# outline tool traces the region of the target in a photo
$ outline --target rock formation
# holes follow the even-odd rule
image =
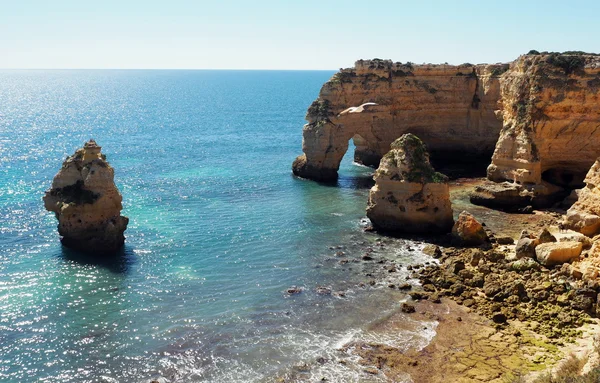
[[[59,223],[58,229],[63,245],[84,252],[100,254],[113,253],[123,246],[125,238],[123,234],[128,224],[128,218],[120,216],[122,197],[114,183],[114,171],[107,161],[105,155],[101,153],[101,147],[91,140],[64,161],[62,167],[53,180],[52,187],[46,193],[44,197],[45,209],[54,212]]]
[[[435,171],[429,161],[429,157],[426,147],[419,138],[411,134],[406,134],[393,142],[390,150],[382,159],[374,177],[376,184],[370,191],[367,215],[375,228],[386,231],[393,231],[415,233],[445,233],[451,230],[453,223],[452,209],[449,198],[449,189],[446,176]]]
[[[522,205],[547,206],[567,196],[568,189],[580,186],[586,172],[600,153],[600,56],[576,53],[566,54],[540,54],[534,52],[520,57],[510,65],[510,69],[502,76],[501,84],[503,127],[488,170],[488,178],[494,182],[509,181],[513,182],[508,187],[519,191],[505,205],[509,206]],[[494,195],[507,192],[486,190]]]
[[[411,132],[421,138],[438,157],[466,159],[474,157],[484,157],[486,162],[492,153],[502,125],[495,113],[500,95],[499,75],[508,68],[508,64],[492,65],[415,65],[375,59],[357,61],[354,68],[342,69],[323,85],[318,98],[309,108],[306,117],[307,123],[303,130],[303,154],[297,158],[293,165],[295,175],[317,180],[331,180],[336,178],[340,162],[348,147],[349,140],[353,139],[356,149],[354,156],[356,162],[376,167],[383,155],[388,152],[391,143],[403,134]],[[348,107],[361,105],[366,102],[374,102],[378,104],[361,113],[337,115]]]
[[[354,68],[342,69],[324,84],[317,99],[308,110],[303,131],[303,154],[294,161],[293,170],[296,175],[317,180],[331,180],[336,178],[339,164],[352,138],[356,146],[355,161],[375,167],[393,141],[404,133],[415,133],[427,144],[433,158],[460,160],[479,158],[470,165],[489,161],[487,157],[493,154],[487,177],[492,181],[474,193],[473,202],[498,207],[540,207],[550,205],[567,196],[570,190],[581,185],[586,171],[600,154],[600,56],[575,52],[540,54],[533,51],[509,64],[483,65],[418,65],[397,63],[387,60],[358,60]],[[339,114],[343,109],[372,101],[378,104],[360,113]]]
[[[565,217],[564,227],[570,229],[580,232],[585,235],[591,237],[600,233],[600,159],[597,159],[587,174],[585,181],[586,186],[577,192],[578,199],[569,209]]]

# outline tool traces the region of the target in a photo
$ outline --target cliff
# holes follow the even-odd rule
[[[125,238],[123,234],[128,224],[128,218],[120,215],[122,208],[122,197],[114,183],[114,171],[101,152],[101,147],[92,139],[64,161],[62,167],[54,178],[51,187],[43,197],[46,210],[54,212],[59,223],[58,229],[63,245],[83,252],[101,254],[114,253],[123,246]]]
[[[340,162],[348,147],[349,140],[353,139],[356,149],[354,156],[355,161],[370,166],[377,166],[382,156],[387,153],[392,142],[404,133],[413,133],[424,141],[435,158],[475,158],[482,157],[488,160],[494,149],[502,124],[495,113],[500,95],[500,74],[508,69],[508,65],[415,65],[375,59],[357,61],[354,68],[342,69],[323,85],[318,98],[309,108],[306,117],[307,123],[303,129],[303,154],[296,159],[293,166],[294,173],[302,177],[319,180],[336,179]],[[360,105],[366,102],[373,102],[377,104],[360,113],[338,114],[347,108]]]
[[[507,180],[523,184],[540,184],[544,181],[560,186],[580,186],[585,175],[600,153],[600,56],[581,54],[529,54],[521,56],[510,65],[510,69],[502,76],[501,85],[503,127],[488,170],[488,178],[495,182]]]
[[[429,161],[429,155],[425,146],[419,138],[411,134],[406,134],[393,142],[390,150],[382,159],[374,177],[376,184],[370,191],[367,211],[367,215],[375,228],[387,231],[418,233],[445,233],[451,230],[454,222],[449,193],[448,179],[445,175],[435,172]]]
[[[600,154],[600,56],[581,52],[552,53],[532,51],[509,64],[482,65],[419,65],[397,63],[387,60],[358,60],[354,68],[342,69],[323,85],[318,97],[309,108],[306,117],[308,123],[303,128],[303,154],[294,161],[293,172],[298,176],[319,180],[332,180],[336,178],[340,162],[348,147],[348,141],[352,139],[356,147],[354,161],[375,167],[395,139],[408,132],[418,135],[427,145],[433,159],[441,162],[458,161],[465,163],[465,170],[489,163],[486,176],[493,182],[474,192],[473,202],[508,208],[548,206],[565,197],[571,189],[583,186],[583,179],[588,169]],[[368,103],[375,103],[361,112],[339,113],[350,107]]]
[[[580,232],[588,237],[592,237],[600,233],[600,159],[598,159],[590,169],[585,179],[586,186],[582,189],[578,191],[578,199],[568,210],[563,223],[564,227],[570,229]]]

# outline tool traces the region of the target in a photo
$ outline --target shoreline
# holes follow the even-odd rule
[[[549,301],[556,303],[551,291],[550,297],[541,297],[540,310],[532,312],[543,316],[539,317],[524,315],[510,317],[495,323],[493,313],[483,306],[479,307],[456,294],[446,291],[437,283],[430,280],[431,276],[427,271],[441,270],[450,262],[470,252],[470,248],[445,248],[439,263],[420,265],[401,265],[413,271],[408,281],[419,280],[412,290],[410,306],[414,307],[413,317],[418,320],[435,318],[437,322],[436,334],[428,345],[421,349],[400,350],[383,344],[358,342],[349,344],[361,358],[360,363],[375,369],[389,380],[409,379],[415,383],[427,383],[452,381],[469,383],[484,382],[531,382],[542,375],[559,370],[574,355],[582,361],[581,373],[586,373],[598,364],[600,358],[596,341],[600,334],[600,320],[590,317],[583,309],[580,317],[571,310],[572,318],[568,318],[566,323],[561,322],[564,316],[557,321],[556,325],[564,328],[554,331],[542,321],[559,314],[551,304],[547,310],[544,305]],[[511,237],[515,242],[521,229],[538,230],[553,226],[554,232],[558,213],[554,211],[535,211],[531,214],[512,214],[473,205],[465,201],[466,191],[479,181],[475,179],[462,179],[454,181],[451,187],[452,202],[472,212],[480,219],[484,217],[486,229],[498,237]],[[383,323],[375,326],[393,333],[399,313],[395,313]],[[494,249],[508,259],[514,251],[514,245],[494,245]],[[480,286],[466,289],[477,295],[485,295]],[[430,241],[422,240],[425,244],[439,241],[434,238]]]

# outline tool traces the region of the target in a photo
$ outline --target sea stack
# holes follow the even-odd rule
[[[123,246],[125,238],[123,234],[128,224],[128,218],[120,215],[122,208],[122,197],[114,182],[114,170],[106,160],[106,156],[101,153],[101,147],[92,139],[63,162],[62,167],[53,179],[52,187],[46,193],[43,199],[46,209],[55,213],[59,223],[58,228],[62,244],[67,247],[83,252],[95,254],[113,254]]]
[[[444,233],[450,232],[453,226],[453,215],[449,195],[448,177],[435,171],[431,165],[425,144],[413,134],[405,134],[391,144],[391,150],[382,158],[374,177],[376,184],[370,191],[367,214],[375,229],[386,231],[427,234]]]

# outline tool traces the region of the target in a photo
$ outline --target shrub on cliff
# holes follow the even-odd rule
[[[328,120],[330,113],[330,105],[328,100],[317,99],[310,105],[307,111],[307,114],[316,118],[317,121],[322,120]]]
[[[574,72],[583,69],[585,65],[585,59],[579,55],[552,53],[546,59],[546,63],[560,68],[564,70],[565,74],[569,75]]]

